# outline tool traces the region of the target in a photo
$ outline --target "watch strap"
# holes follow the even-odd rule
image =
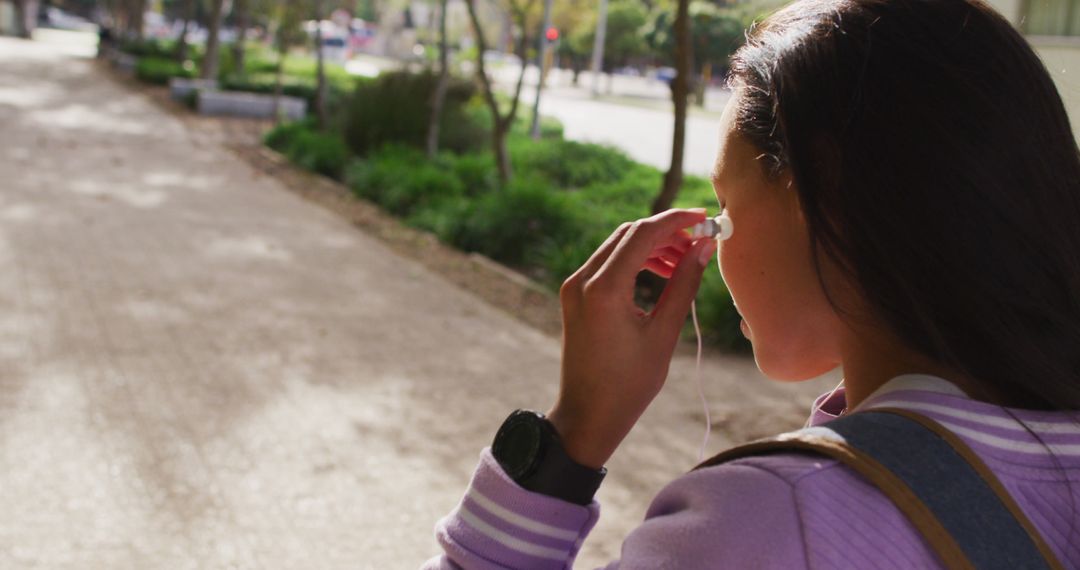
[[[518,483],[525,489],[554,497],[580,505],[589,505],[607,473],[606,467],[598,470],[577,463],[567,454],[557,431],[551,423],[541,415],[546,441],[542,448],[545,452],[534,471]]]
[[[577,463],[565,451],[560,436],[552,423],[541,413],[531,410],[518,409],[511,413],[501,426],[492,444],[492,454],[508,476],[524,489],[580,505],[589,505],[607,472],[604,468],[597,470]]]

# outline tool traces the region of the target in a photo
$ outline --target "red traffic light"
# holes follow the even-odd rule
[[[549,27],[546,31],[545,36],[548,41],[553,42],[559,40],[559,31],[554,27]]]

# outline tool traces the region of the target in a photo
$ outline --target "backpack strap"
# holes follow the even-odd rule
[[[1061,570],[1065,569],[1031,522],[985,463],[959,438],[935,421],[923,415],[897,408],[876,408],[840,417],[826,424],[756,441],[725,451],[698,465],[694,470],[745,457],[776,452],[808,452],[824,455],[841,462],[871,482],[904,513],[939,557],[947,569],[954,570],[990,569],[995,570]]]

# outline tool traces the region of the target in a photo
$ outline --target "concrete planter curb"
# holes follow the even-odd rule
[[[198,113],[204,115],[231,116],[254,118],[274,118],[274,97],[270,95],[231,91],[199,90],[197,109]],[[307,109],[307,102],[299,98],[287,96],[280,96],[280,111],[284,117],[290,120],[298,120],[305,117]]]
[[[185,102],[192,93],[197,91],[201,92],[205,90],[215,90],[219,87],[217,80],[209,79],[192,79],[173,77],[169,79],[170,99],[180,102]]]

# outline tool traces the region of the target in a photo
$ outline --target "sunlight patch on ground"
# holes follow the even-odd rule
[[[28,121],[44,128],[52,127],[73,130],[82,130],[95,131],[101,133],[135,135],[146,135],[152,133],[145,121],[127,120],[119,116],[103,114],[99,109],[95,109],[79,104],[74,104],[58,109],[32,111],[27,116]]]
[[[131,206],[144,209],[157,207],[164,203],[169,196],[166,192],[158,190],[145,190],[118,184],[104,185],[98,182],[87,180],[76,180],[70,182],[69,187],[72,192],[102,199],[116,199]]]
[[[248,236],[246,237],[224,237],[216,239],[208,244],[207,252],[211,257],[232,258],[261,259],[279,261],[288,261],[292,259],[292,255],[277,244],[262,237],[256,236]]]
[[[23,83],[17,87],[0,87],[0,105],[6,104],[18,107],[29,107],[40,106],[44,103],[54,100],[60,92],[54,86],[46,84],[27,84]]]

